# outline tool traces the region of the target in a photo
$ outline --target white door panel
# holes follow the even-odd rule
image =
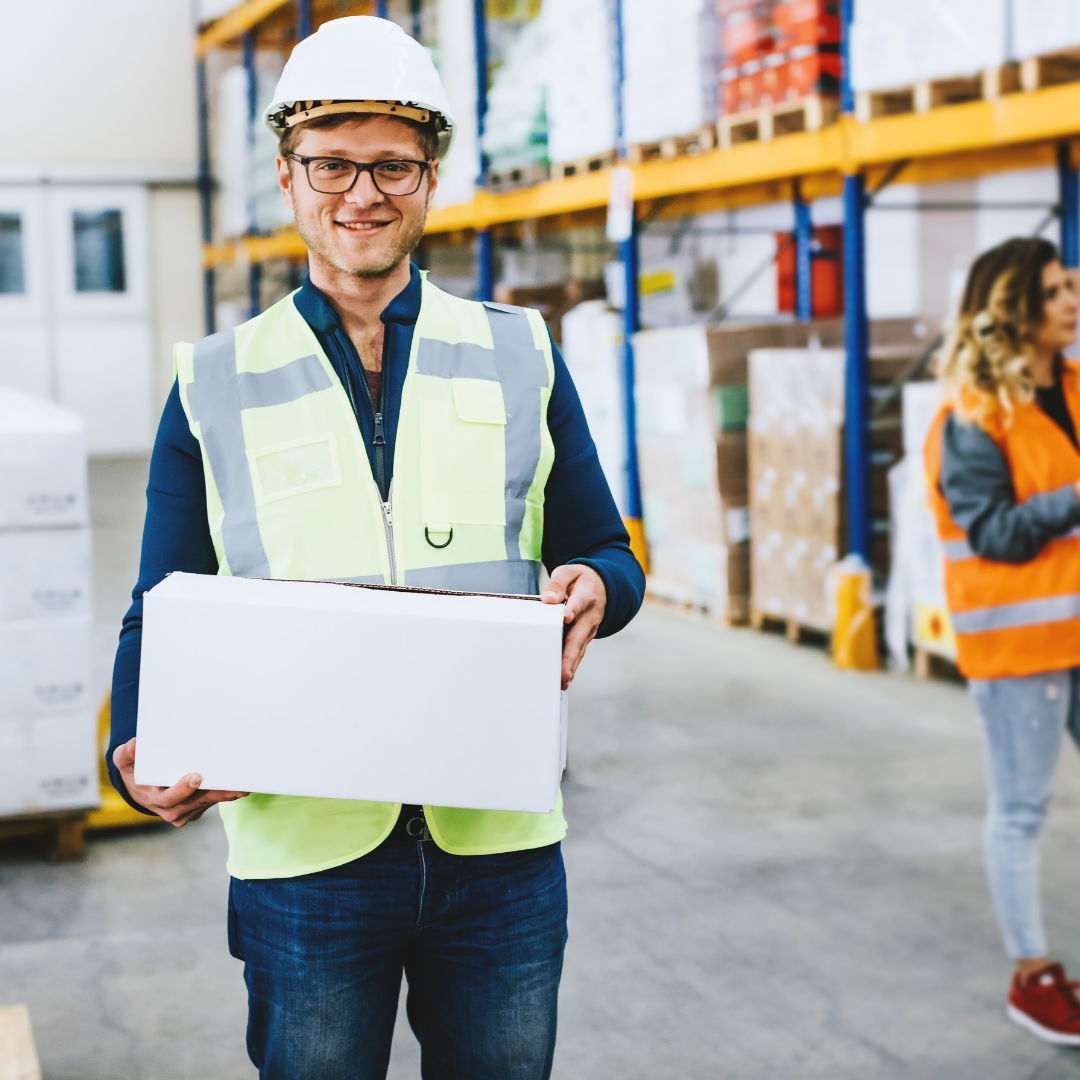
[[[152,343],[149,323],[144,320],[120,321],[91,320],[79,322],[64,322],[59,326],[57,346],[60,402],[80,412],[85,421],[88,450],[91,455],[103,456],[146,452],[153,446],[152,411],[153,406]]]

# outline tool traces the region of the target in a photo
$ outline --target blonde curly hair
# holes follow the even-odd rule
[[[981,255],[972,266],[968,276],[960,313],[937,357],[937,373],[950,403],[962,419],[982,424],[995,417],[1008,426],[1016,404],[1030,402],[1035,395],[1030,369],[1030,352],[1033,335],[1044,319],[1042,276],[1043,268],[1060,258],[1055,246],[1044,239],[1012,239]]]

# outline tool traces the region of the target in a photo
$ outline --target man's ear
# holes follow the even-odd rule
[[[279,186],[286,206],[295,212],[292,196],[291,173],[291,161],[279,154],[276,159]]]
[[[430,161],[430,167],[428,171],[428,182],[427,209],[430,209],[433,197],[438,184],[438,170],[441,160],[437,158]]]

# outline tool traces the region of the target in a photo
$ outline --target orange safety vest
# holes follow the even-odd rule
[[[930,504],[945,551],[945,586],[947,602],[957,639],[957,663],[963,676],[978,679],[1016,677],[1080,666],[1080,531],[1048,543],[1034,559],[1022,564],[999,563],[976,555],[970,548],[965,531],[954,521],[940,487],[943,429],[952,407],[948,404],[939,411],[929,432],[924,449]],[[1035,403],[1015,405],[1010,424],[999,413],[979,425],[995,440],[1009,464],[1017,502],[1022,503],[1037,493],[1054,491],[1080,480],[1080,455],[1067,436]],[[1066,361],[1063,382],[1065,397],[1076,428],[1080,432],[1080,365]]]

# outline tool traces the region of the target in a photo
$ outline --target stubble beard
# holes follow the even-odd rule
[[[322,236],[310,227],[308,218],[301,220],[300,215],[296,215],[297,229],[309,252],[337,271],[359,279],[377,279],[387,277],[404,260],[408,258],[420,243],[426,222],[426,209],[411,230],[402,236],[396,244],[375,264],[358,267],[349,264],[325,243]]]

